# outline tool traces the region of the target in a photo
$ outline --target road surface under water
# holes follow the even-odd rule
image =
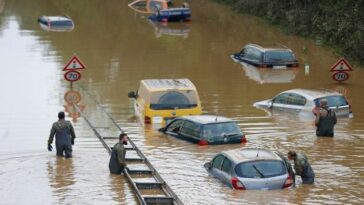
[[[80,92],[82,98],[78,104],[94,124],[105,127],[105,136],[117,136],[118,132],[103,125],[105,116],[99,115],[101,105],[123,127],[185,204],[363,204],[364,170],[364,135],[363,88],[364,68],[356,65],[347,82],[339,84],[333,81],[329,72],[330,67],[339,59],[330,48],[321,46],[316,41],[283,34],[280,30],[255,17],[237,14],[228,8],[206,0],[190,1],[192,12],[192,23],[177,25],[152,24],[143,16],[130,9],[126,0],[99,0],[77,1],[35,0],[31,1],[9,0],[0,0],[0,91],[1,95],[0,118],[0,192],[1,204],[137,204],[133,193],[123,177],[110,175],[107,167],[109,156],[85,121],[77,115],[66,117],[73,121],[77,136],[73,158],[69,160],[55,157],[55,152],[46,151],[46,144],[52,122],[57,120],[57,112],[63,110],[74,111],[64,100],[64,94],[72,89],[63,77],[63,67],[75,52],[88,68],[82,71],[82,79],[73,85],[73,90]],[[140,80],[154,78],[190,78],[198,89],[205,114],[217,114],[233,118],[247,135],[248,143],[244,145],[199,146],[158,133],[153,127],[141,127],[133,115],[132,103],[127,97],[128,91],[136,90]],[[316,175],[316,185],[308,186],[299,184],[293,189],[269,191],[237,191],[229,188],[207,174],[202,165],[218,152],[239,147],[255,147],[279,150],[284,153],[291,149],[304,152],[308,156]],[[316,138],[312,119],[280,113],[269,114],[252,106],[254,102],[269,98],[284,90],[293,88],[319,88],[334,89],[344,93],[350,100],[354,114],[354,119],[339,118],[334,138]],[[233,62],[229,56],[248,43],[256,43],[266,45],[282,44],[294,50],[301,64],[298,69],[273,71],[256,69]],[[49,32],[41,29],[36,20],[40,15],[64,15],[70,15],[76,24],[72,32]],[[111,146],[117,140],[111,139],[107,141]],[[308,71],[302,65],[306,63],[310,66]]]

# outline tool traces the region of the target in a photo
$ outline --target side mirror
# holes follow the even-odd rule
[[[159,128],[158,131],[161,132],[165,132],[165,128],[163,127],[161,128]]]
[[[267,108],[270,109],[273,107],[273,100],[269,100],[267,104]]]
[[[208,162],[204,164],[204,167],[209,170],[213,167],[212,166],[211,162]]]
[[[135,92],[133,91],[132,91],[128,93],[128,98],[136,98],[137,96]]]

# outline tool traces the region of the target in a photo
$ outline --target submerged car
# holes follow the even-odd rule
[[[231,56],[234,61],[239,61],[248,63],[257,67],[267,67],[275,69],[285,69],[288,67],[298,67],[299,63],[291,49],[282,46],[280,47],[264,47],[254,44],[249,44],[244,46],[242,50],[238,53],[236,53]]]
[[[348,116],[352,117],[352,113],[351,106],[344,95],[335,91],[325,90],[296,89],[292,89],[280,93],[274,97],[274,98],[254,103],[254,106],[258,108],[291,112],[299,112],[303,111],[312,112],[315,116],[319,109],[319,104],[321,99],[326,99],[330,109],[334,110],[337,116]]]
[[[164,22],[186,22],[191,20],[191,12],[190,8],[189,8],[185,6],[177,8],[173,8],[161,9],[157,8],[154,13],[148,18],[153,21]]]
[[[230,187],[237,190],[256,189],[266,190],[288,188],[294,184],[294,174],[291,165],[283,155],[278,152],[276,152],[264,149],[240,148],[232,150],[220,152],[209,162],[205,163],[204,166],[209,173]]]
[[[197,115],[193,116],[185,116],[179,117],[169,122],[165,127],[160,129],[160,131],[169,135],[184,139],[200,145],[217,144],[244,143],[247,141],[245,135],[234,121],[228,118],[220,116],[204,115]]]
[[[74,29],[74,24],[71,18],[66,16],[42,16],[38,18],[38,21],[40,25],[42,28],[43,29],[47,31],[70,31]]]
[[[201,103],[199,97],[196,87],[189,79],[145,79],[140,81],[138,90],[136,92],[132,91],[127,94],[129,98],[133,99],[135,114],[139,119],[142,124],[165,124],[166,120],[170,120],[178,116],[191,115],[198,115],[202,113]]]

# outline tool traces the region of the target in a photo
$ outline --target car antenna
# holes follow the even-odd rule
[[[216,111],[215,122],[217,122],[218,115],[218,111],[217,113]]]
[[[259,152],[260,150],[259,148],[256,156],[257,158],[259,156]]]

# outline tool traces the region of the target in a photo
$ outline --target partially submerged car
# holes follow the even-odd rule
[[[267,67],[275,69],[285,69],[288,67],[298,67],[299,63],[291,49],[283,46],[271,47],[264,47],[254,44],[249,44],[245,46],[240,52],[236,53],[231,56],[234,61],[239,61],[248,63],[257,67]]]
[[[201,103],[199,97],[196,87],[189,79],[145,79],[140,81],[139,87],[136,92],[132,91],[128,93],[128,97],[134,99],[134,107],[135,113],[142,123],[143,124],[165,124],[165,120],[170,120],[176,117],[186,115],[198,115],[202,113]]]
[[[71,18],[66,16],[42,16],[38,18],[38,21],[39,23],[42,28],[43,29],[47,31],[72,31],[74,28],[74,24]]]
[[[285,157],[281,153],[263,149],[241,148],[227,151],[223,151],[217,154],[211,161],[204,164],[204,166],[210,174],[229,186],[234,189],[240,190],[255,189],[266,190],[288,188],[294,184],[294,174],[291,165]]]
[[[326,90],[300,89],[292,89],[280,93],[271,99],[260,101],[253,104],[255,107],[260,108],[272,110],[277,110],[289,112],[296,112],[298,113],[302,111],[311,112],[315,115],[319,110],[319,104],[321,99],[326,99],[330,109],[334,110],[337,116],[346,116],[353,117],[351,106],[344,95],[335,91]]]
[[[184,139],[191,142],[196,143],[200,145],[217,144],[243,143],[247,142],[245,134],[241,130],[237,124],[232,120],[228,118],[220,116],[206,115],[196,115],[194,116],[185,116],[179,117],[175,119],[168,123],[165,127],[160,129],[160,131],[169,135]]]
[[[186,22],[191,20],[191,9],[186,6],[181,6],[183,7],[169,8],[161,9],[157,8],[154,13],[148,18],[153,21],[164,22]]]

